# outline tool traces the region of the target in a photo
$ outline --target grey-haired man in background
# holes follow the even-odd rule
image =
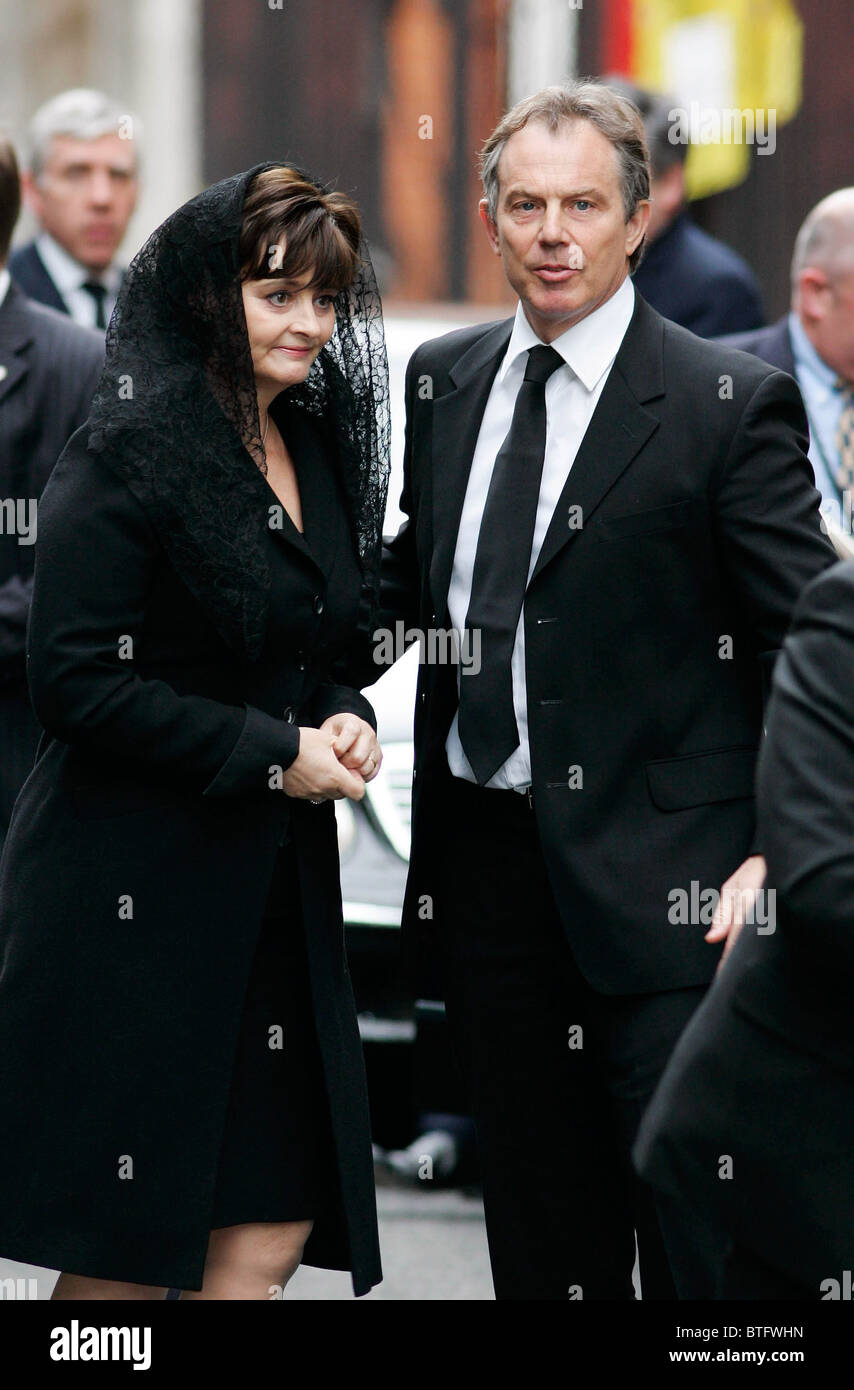
[[[139,122],[124,107],[99,91],[73,88],[58,95],[37,110],[29,129],[29,161],[21,179],[25,198],[41,229],[33,241],[17,250],[8,261],[11,275],[30,298],[66,314],[82,325],[106,329],[124,272],[115,260],[137,200]]]

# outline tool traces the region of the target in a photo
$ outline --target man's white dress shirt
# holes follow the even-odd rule
[[[566,364],[554,371],[545,386],[547,425],[545,454],[528,575],[530,579],[551,518],[633,313],[636,295],[629,276],[606,302],[551,343]],[[478,536],[495,460],[509,431],[519,388],[523,379],[528,349],[542,343],[529,323],[520,300],[507,350],[492,386],[479,431],[460,520],[448,597],[450,621],[462,638],[469,604]],[[531,784],[526,692],[523,602],[511,662],[514,710],[521,743],[486,784],[489,788],[524,790]],[[477,781],[460,742],[456,712],[445,744],[451,774],[473,781]],[[457,667],[457,682],[478,678]],[[476,649],[467,644],[463,649],[469,660]]]

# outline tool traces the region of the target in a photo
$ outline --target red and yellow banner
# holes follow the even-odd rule
[[[692,141],[686,165],[687,196],[695,199],[734,186],[746,177],[753,151],[772,154],[776,144],[776,129],[796,114],[801,102],[803,27],[792,0],[610,0],[602,70],[622,73],[639,84],[671,96],[681,129]]]

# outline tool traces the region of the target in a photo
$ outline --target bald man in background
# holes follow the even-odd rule
[[[853,556],[852,515],[854,508],[854,187],[847,187],[829,194],[810,211],[797,234],[791,266],[791,310],[769,328],[725,337],[721,341],[751,353],[795,377],[800,388],[809,422],[810,436],[809,456],[822,499],[822,513],[831,540],[842,558]]]

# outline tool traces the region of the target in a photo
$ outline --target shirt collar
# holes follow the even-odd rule
[[[102,272],[93,272],[78,262],[48,233],[43,231],[35,239],[36,249],[57,289],[62,296],[81,287],[86,281],[96,281],[102,283],[111,295],[117,294],[121,274],[116,266],[110,266]]]
[[[838,378],[837,373],[824,362],[809,339],[796,312],[790,311],[788,320],[794,360],[797,372],[808,371],[824,386],[830,389],[835,389]]]
[[[635,293],[630,276],[626,277],[617,291],[598,308],[568,329],[551,343],[588,391],[592,391],[605,371],[614,360],[634,311]],[[530,325],[520,299],[507,351],[498,375],[502,382],[519,356],[542,342]]]
[[[4,303],[11,281],[10,273],[6,267],[0,268],[0,307]]]

